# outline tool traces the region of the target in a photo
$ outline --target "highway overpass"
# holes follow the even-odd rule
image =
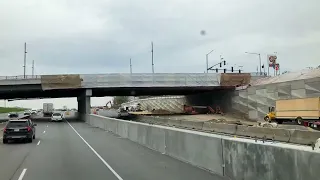
[[[48,98],[71,97],[78,97],[78,109],[81,116],[90,112],[90,97],[115,96],[129,96],[152,95],[178,95],[199,94],[207,92],[222,94],[225,92],[233,91],[237,85],[244,85],[249,83],[251,77],[249,73],[244,73],[240,74],[234,73],[215,74],[209,73],[157,73],[153,74],[80,74],[58,75],[49,75],[33,76],[25,78],[18,76],[0,78],[0,99],[31,98]]]

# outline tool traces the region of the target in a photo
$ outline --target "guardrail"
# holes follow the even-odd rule
[[[31,79],[40,79],[41,77],[41,75],[25,75],[27,76],[21,75],[17,75],[19,76],[0,76],[0,80],[16,80]]]
[[[238,136],[256,139],[269,140],[296,144],[309,145],[313,146],[320,137],[320,132],[315,131],[299,130],[292,129],[274,128],[259,127],[243,125],[231,124],[218,123],[210,122],[188,121],[184,120],[175,120],[153,117],[148,117],[144,118],[141,118],[136,121],[152,124],[162,125],[167,126],[180,128],[185,129],[189,129],[206,132],[228,134],[226,135]]]

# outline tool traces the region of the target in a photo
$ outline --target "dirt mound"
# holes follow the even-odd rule
[[[172,112],[162,109],[155,109],[151,111],[153,114],[174,114]]]

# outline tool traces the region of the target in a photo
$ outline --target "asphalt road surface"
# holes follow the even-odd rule
[[[192,180],[196,179],[207,180],[220,180],[225,179],[211,173],[175,159],[144,147],[110,133],[97,128],[94,128],[84,123],[78,122],[62,122],[58,123],[46,122],[37,122],[36,139],[31,143],[14,143],[4,144],[0,143],[0,172],[2,180],[87,180],[91,179],[98,180],[161,180],[165,179],[178,180]]]

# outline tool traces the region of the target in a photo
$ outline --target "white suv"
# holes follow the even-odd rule
[[[63,121],[63,114],[58,112],[56,112],[52,114],[51,121]]]

